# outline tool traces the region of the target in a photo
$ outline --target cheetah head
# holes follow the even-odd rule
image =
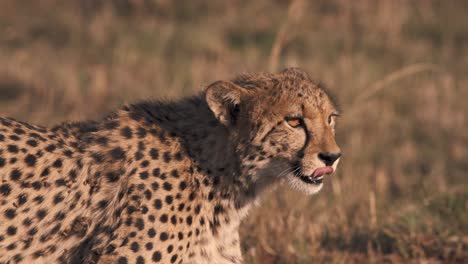
[[[226,127],[232,142],[236,146],[242,161],[242,167],[248,170],[256,170],[256,172],[248,171],[259,181],[279,179],[287,182],[295,189],[310,194],[318,192],[322,187],[324,177],[335,172],[342,152],[335,141],[335,125],[336,119],[339,114],[334,103],[323,87],[310,79],[306,73],[298,69],[291,68],[277,74],[265,74],[243,75],[232,81],[219,81],[209,86],[206,91],[206,101],[217,119]]]

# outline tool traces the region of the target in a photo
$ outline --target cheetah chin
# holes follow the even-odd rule
[[[304,173],[299,173],[295,174],[293,173],[287,177],[288,182],[292,188],[296,190],[304,193],[308,195],[314,194],[318,192],[322,189],[325,176],[328,176],[334,173],[335,169],[330,166],[321,167],[316,169],[312,174],[308,175],[302,174]]]

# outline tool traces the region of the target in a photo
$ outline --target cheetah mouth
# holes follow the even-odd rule
[[[317,185],[322,184],[324,176],[327,175],[331,174],[335,171],[334,170],[331,166],[327,166],[316,169],[311,175],[300,175],[300,177],[299,178],[304,182],[308,184],[313,184]]]

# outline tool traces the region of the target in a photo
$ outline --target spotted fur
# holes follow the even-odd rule
[[[288,69],[280,73],[243,75],[231,81],[220,81],[212,84],[200,95],[174,102],[145,102],[124,107],[101,121],[62,124],[50,129],[6,118],[0,118],[0,263],[242,263],[238,226],[261,192],[288,181],[293,187],[310,194],[321,189],[322,182],[306,183],[302,179],[324,164],[317,156],[320,152],[340,152],[334,140],[334,105],[323,88],[299,69]],[[292,127],[287,123],[288,118],[301,118],[301,127]]]

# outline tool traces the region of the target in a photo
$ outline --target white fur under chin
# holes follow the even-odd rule
[[[322,189],[323,185],[323,183],[317,185],[311,184],[306,183],[296,176],[292,175],[288,175],[287,177],[287,181],[292,188],[297,191],[305,193],[307,195],[312,195],[318,192]]]

